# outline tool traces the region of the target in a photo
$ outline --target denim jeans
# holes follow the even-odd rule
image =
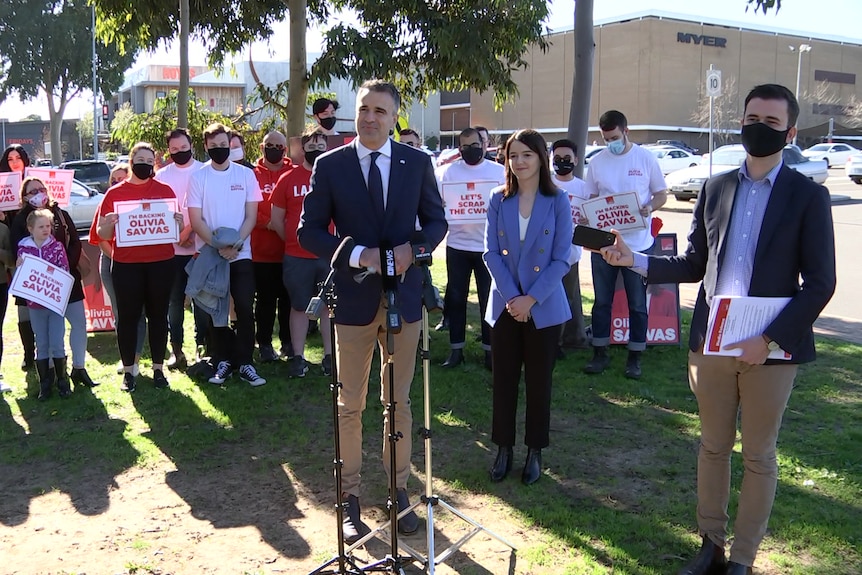
[[[65,328],[65,321],[63,316],[44,308],[29,308],[31,325],[35,335],[36,349],[36,359],[45,359],[62,358],[66,356],[64,344]]]
[[[486,350],[490,350],[490,330],[484,319],[485,312],[488,301],[491,283],[490,274],[482,258],[482,253],[461,250],[447,247],[446,252],[447,279],[446,296],[446,311],[449,322],[449,336],[451,349],[464,349],[466,338],[467,306],[471,272],[475,277],[478,295],[480,311],[479,320],[481,327],[482,346]]]
[[[616,267],[606,263],[600,254],[593,253],[591,259],[595,299],[592,311],[593,346],[606,346],[610,344],[611,314],[616,282],[618,274],[622,274],[629,310],[629,338],[628,349],[632,351],[642,351],[646,349],[646,340],[647,326],[646,287],[643,277],[629,269]]]
[[[72,353],[72,368],[84,368],[85,366],[87,347],[87,340],[86,319],[84,301],[80,300],[76,302],[70,302],[67,306],[64,319],[68,320],[70,328],[69,341]]]

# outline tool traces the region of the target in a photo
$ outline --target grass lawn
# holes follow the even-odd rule
[[[695,470],[699,428],[695,401],[687,386],[685,348],[655,346],[644,355],[644,378],[636,383],[621,376],[626,352],[614,349],[611,369],[602,376],[589,378],[580,372],[588,352],[572,352],[556,365],[552,409],[551,447],[544,452],[544,475],[536,485],[526,488],[517,480],[525,448],[516,445],[514,478],[495,485],[487,479],[495,448],[491,442],[491,375],[482,368],[476,304],[469,311],[467,364],[448,371],[437,366],[448,353],[448,334],[432,332],[432,418],[435,484],[444,492],[496,512],[502,521],[514,522],[522,533],[512,573],[567,573],[664,574],[676,572],[699,545],[695,523]],[[91,335],[88,369],[103,385],[92,391],[76,390],[71,399],[36,402],[36,375],[24,376],[12,302],[4,326],[6,349],[3,373],[15,390],[0,399],[0,480],[4,485],[0,511],[0,533],[27,523],[35,500],[54,491],[68,492],[77,514],[97,518],[108,511],[117,475],[169,468],[163,480],[195,510],[200,499],[194,482],[223,476],[222,488],[229,491],[234,481],[261,482],[261,500],[276,494],[293,502],[315,492],[331,491],[331,406],[328,388],[316,365],[304,380],[287,380],[286,364],[259,366],[269,383],[255,390],[235,379],[222,388],[170,373],[171,390],[154,390],[148,377],[140,377],[138,391],[131,395],[119,391],[118,360],[113,334]],[[757,561],[757,573],[844,575],[862,574],[862,347],[820,338],[817,362],[801,368],[785,418],[779,444],[779,488],[769,530]],[[380,466],[380,414],[376,385],[372,385],[365,417],[366,441],[365,488],[375,498],[385,498],[385,482]],[[151,544],[141,536],[127,547],[126,573],[164,573],[131,560]],[[424,467],[422,442],[414,440],[414,494],[419,494]],[[418,368],[412,395],[415,425],[422,424],[422,373]],[[214,505],[206,519],[217,529],[234,523]],[[733,461],[733,493],[740,487],[742,467],[738,444]],[[285,556],[272,542],[278,524],[258,524],[263,540]],[[314,336],[309,360],[320,363],[320,336]],[[437,285],[445,284],[445,267],[441,263],[432,267]],[[469,561],[457,573],[491,573]],[[187,316],[186,352],[192,350],[191,315]],[[289,470],[289,479],[268,480],[279,468]],[[244,573],[228,563],[215,572]],[[243,505],[255,509],[262,504],[251,496]],[[684,314],[684,340],[690,315]],[[254,573],[275,573],[264,566]],[[432,327],[440,317],[432,313]]]

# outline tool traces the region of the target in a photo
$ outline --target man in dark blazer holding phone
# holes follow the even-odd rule
[[[376,79],[362,84],[357,95],[356,122],[357,139],[316,159],[298,230],[300,246],[329,261],[342,240],[329,232],[331,221],[341,237],[351,236],[357,243],[349,259],[350,268],[338,270],[335,281],[338,298],[335,320],[337,369],[342,386],[339,392],[339,423],[343,481],[342,490],[346,503],[344,523],[344,540],[351,544],[370,531],[360,518],[359,496],[362,455],[362,420],[374,347],[380,347],[382,367],[389,357],[385,347],[387,322],[384,286],[396,283],[397,303],[404,324],[394,340],[395,424],[402,437],[396,442],[396,469],[390,469],[389,441],[384,438],[383,461],[387,474],[396,474],[398,512],[409,506],[405,485],[410,474],[412,426],[409,392],[414,373],[421,318],[421,271],[413,266],[413,249],[410,242],[419,223],[432,250],[445,237],[447,225],[431,163],[422,151],[395,142],[389,137],[396,124],[401,97],[394,85]],[[393,250],[397,280],[384,283],[381,272],[381,246]],[[418,530],[418,519],[412,511],[399,520],[398,531],[406,535]],[[388,369],[381,368],[381,401],[384,406],[389,402]],[[361,283],[353,277],[367,271]]]
[[[836,282],[834,237],[829,191],[782,163],[782,149],[794,138],[799,107],[795,96],[784,86],[769,84],[754,87],[746,98],[741,137],[748,156],[741,168],[709,179],[697,199],[686,252],[682,256],[654,257],[632,252],[621,239],[601,252],[608,263],[629,267],[647,277],[648,283],[702,281],[690,333],[689,384],[697,399],[701,426],[701,440],[698,458],[698,527],[703,540],[699,554],[679,575],[750,574],[758,548],[766,532],[777,486],[776,441],[799,364],[816,359],[812,325],[832,296]],[[715,296],[786,297],[791,301],[760,334],[724,347],[738,350],[739,357],[703,355],[710,306]],[[730,459],[740,418],[744,470],[729,561],[725,558],[730,480]],[[792,355],[789,361],[767,359],[769,352],[780,348]]]

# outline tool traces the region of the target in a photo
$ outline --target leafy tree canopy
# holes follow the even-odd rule
[[[755,11],[761,10],[765,15],[768,10],[774,8],[776,12],[780,9],[781,5],[781,0],[747,0],[748,4],[746,7],[746,12],[749,7],[753,6]]]

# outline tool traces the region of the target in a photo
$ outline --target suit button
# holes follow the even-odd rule
[[[549,235],[549,230],[547,229],[545,229],[544,232],[545,235]]]
[[[507,249],[503,249],[502,251],[502,255],[506,256],[508,255],[508,251]]]
[[[504,230],[503,232],[502,230],[498,232],[500,237],[503,237],[504,235]]]
[[[539,266],[535,266],[534,268],[534,272],[538,272],[540,271],[540,267]]]
[[[545,248],[540,248],[539,251],[540,254],[543,254],[545,250],[543,249]]]

